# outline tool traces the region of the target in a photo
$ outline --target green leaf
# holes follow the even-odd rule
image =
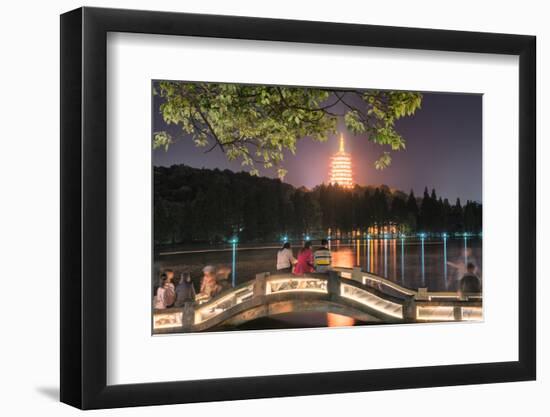
[[[197,147],[204,147],[214,143],[219,143],[228,160],[237,160],[252,173],[258,163],[269,169],[277,170],[278,175],[283,172],[284,152],[296,153],[298,141],[306,137],[319,141],[325,141],[337,132],[339,108],[331,108],[343,99],[348,108],[344,115],[344,122],[347,130],[354,135],[367,135],[370,141],[382,145],[389,145],[393,151],[405,150],[405,139],[394,129],[394,121],[402,117],[412,115],[421,107],[422,94],[412,92],[331,90],[325,89],[186,82],[160,81],[153,84],[153,92],[163,99],[158,109],[166,123],[180,126],[184,134],[190,136]],[[167,132],[155,132],[153,139],[153,148],[169,148],[174,141]],[[375,165],[379,170],[391,164],[391,156],[382,156]]]
[[[384,152],[375,163],[375,168],[378,170],[382,170],[386,168],[390,165],[392,160],[391,156],[388,152]]]

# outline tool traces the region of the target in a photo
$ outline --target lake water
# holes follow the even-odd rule
[[[365,271],[377,274],[406,287],[414,289],[426,287],[433,291],[440,291],[455,290],[458,280],[465,271],[465,265],[470,262],[474,264],[480,277],[482,270],[481,256],[482,244],[481,239],[473,238],[421,240],[397,239],[390,239],[364,240],[348,242],[336,242],[332,245],[334,249],[334,264],[348,267],[359,266]]]
[[[365,271],[374,273],[411,289],[426,287],[431,291],[456,291],[458,280],[464,272],[466,263],[471,262],[476,266],[478,275],[482,277],[482,238],[469,238],[423,239],[375,239],[333,240],[330,244],[334,266],[347,267],[359,266]],[[155,256],[155,269],[171,268],[178,274],[182,272],[190,272],[197,289],[202,275],[201,270],[205,265],[226,265],[232,268],[234,259],[237,284],[253,279],[258,272],[275,272],[276,253],[279,247],[273,244],[243,247],[230,247],[210,249],[194,248],[161,252]],[[295,257],[302,242],[297,242],[293,246]]]

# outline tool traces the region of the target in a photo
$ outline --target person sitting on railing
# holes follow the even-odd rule
[[[477,262],[472,252],[472,248],[463,248],[460,258],[455,261],[456,262],[447,261],[447,265],[455,269],[455,274],[449,274],[448,288],[454,287],[458,288],[461,275],[462,276],[467,274],[467,264],[466,260],[474,265],[476,271],[478,271]]]
[[[303,248],[301,248],[297,258],[297,262],[294,267],[293,274],[298,275],[302,275],[306,273],[311,273],[315,271],[314,265],[313,254],[311,247],[311,241],[306,241]]]
[[[278,250],[277,255],[277,263],[276,267],[277,269],[277,273],[291,273],[293,265],[295,265],[297,261],[294,257],[292,251],[290,242],[285,242],[282,247],[282,248]]]
[[[216,275],[216,281],[218,285],[216,295],[228,289],[232,288],[231,282],[229,278],[232,271],[230,267],[226,265],[222,265],[218,267]]]
[[[201,284],[200,292],[196,297],[202,299],[207,298],[211,298],[216,295],[219,291],[219,286],[216,280],[216,267],[208,265],[203,268],[203,276]]]
[[[153,305],[154,309],[163,309],[171,307],[174,304],[176,297],[174,284],[172,282],[174,274],[172,270],[167,270],[161,274],[159,285],[156,288],[154,294]]]
[[[328,247],[328,239],[321,239],[321,247],[317,249],[314,253],[314,263],[315,271],[319,273],[328,273],[331,268],[331,253]]]
[[[458,292],[461,299],[469,294],[474,294],[481,293],[481,282],[479,278],[475,273],[476,266],[470,261],[467,265],[467,271],[462,277],[459,282],[459,287]]]
[[[182,273],[180,281],[176,287],[176,300],[174,306],[179,307],[183,306],[187,302],[191,302],[195,301],[195,297],[196,295],[190,273]]]

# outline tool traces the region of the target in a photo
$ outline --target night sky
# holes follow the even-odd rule
[[[458,196],[464,203],[467,199],[482,202],[482,96],[469,94],[423,93],[422,107],[411,117],[402,118],[396,122],[396,130],[406,139],[406,150],[391,153],[394,162],[385,170],[375,170],[374,162],[387,148],[369,142],[366,136],[354,136],[346,130],[341,119],[340,126],[346,141],[346,151],[352,154],[355,182],[361,185],[385,185],[407,192],[412,188],[417,196],[421,196],[426,185],[430,191],[435,188],[438,196],[449,199],[452,204]],[[182,134],[181,129],[173,125],[166,126],[158,110],[161,99],[156,95],[153,100],[153,131],[167,130],[178,140],[168,150],[158,149],[153,152],[153,165],[158,166],[169,166],[175,164],[184,164],[198,168],[215,168],[242,171],[239,161],[228,162],[219,147],[208,153],[204,153],[205,148],[197,148],[189,137]],[[289,171],[283,180],[297,187],[304,186],[311,188],[328,180],[330,156],[338,151],[338,135],[330,137],[327,142],[321,143],[305,138],[298,141],[297,151],[295,155],[289,153],[285,156],[284,167]],[[262,176],[277,177],[274,169],[266,170],[258,166]]]

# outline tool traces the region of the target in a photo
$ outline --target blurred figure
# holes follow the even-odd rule
[[[216,275],[217,291],[216,295],[228,289],[233,288],[230,280],[230,275],[232,271],[231,268],[226,265],[223,265],[218,268]]]
[[[218,285],[216,279],[216,267],[209,265],[203,268],[203,277],[201,283],[200,292],[197,297],[204,298],[212,298],[218,291]]]
[[[328,239],[321,239],[321,247],[316,250],[314,254],[314,263],[315,271],[319,273],[327,273],[331,268],[332,259],[330,250],[328,248]]]
[[[296,275],[302,275],[306,273],[311,273],[315,271],[314,265],[313,254],[311,247],[311,241],[306,241],[303,248],[301,248],[297,259],[297,263],[295,264],[293,273]]]
[[[166,274],[168,282],[173,284],[174,282],[174,271],[171,269],[167,269],[163,272]]]
[[[167,270],[161,274],[160,281],[158,286],[155,292],[153,303],[154,309],[163,309],[172,307],[175,301],[176,297],[175,291],[175,287],[172,281],[174,276],[173,270]]]
[[[190,273],[181,273],[181,280],[176,287],[176,300],[174,306],[179,307],[183,306],[187,302],[191,302],[195,301],[195,297],[196,295]]]
[[[468,268],[466,263],[466,259],[468,260],[468,264],[472,264],[474,267],[474,273],[478,272],[477,262],[474,256],[471,248],[463,248],[461,257],[454,262],[447,261],[447,265],[455,269],[455,272],[449,276],[450,280],[448,286],[452,288],[457,284],[461,277],[468,273]]]
[[[467,271],[462,277],[459,282],[458,294],[461,298],[470,294],[474,294],[481,293],[481,282],[479,278],[475,273],[476,266],[472,263],[470,261],[467,265]]]
[[[297,261],[294,257],[292,251],[291,246],[289,242],[285,242],[282,247],[282,248],[278,250],[277,255],[277,264],[276,268],[278,273],[291,273],[293,264],[294,266]]]

